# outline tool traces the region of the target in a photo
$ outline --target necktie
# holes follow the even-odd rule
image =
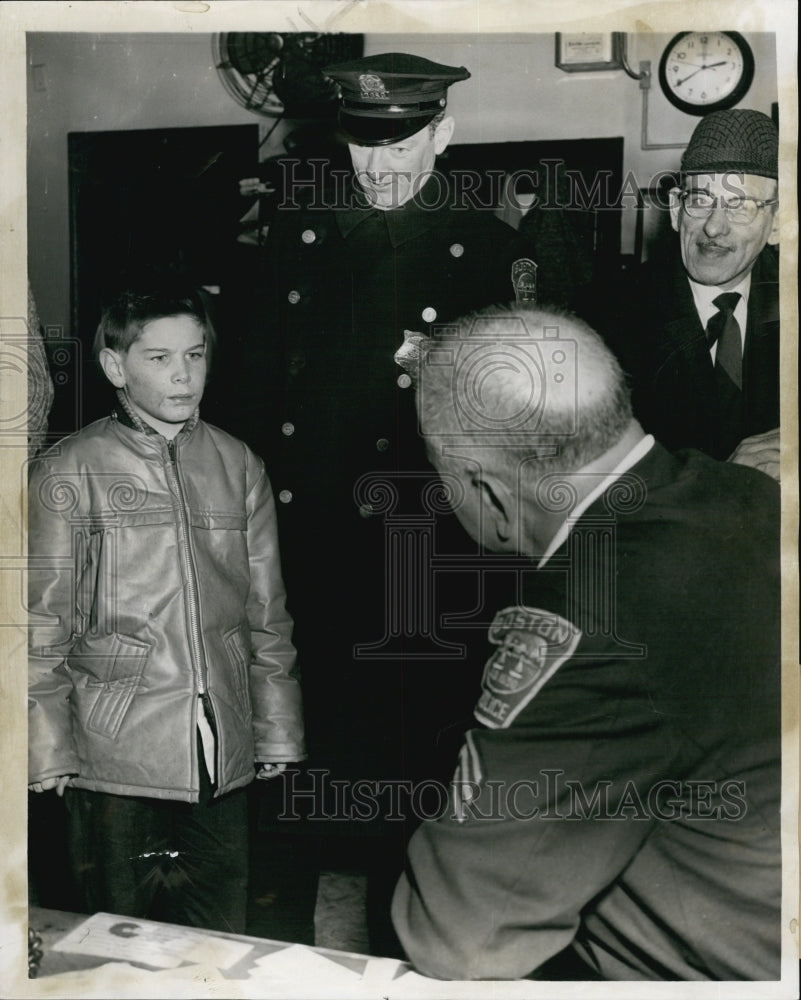
[[[708,322],[706,333],[708,343],[710,347],[717,342],[715,368],[719,378],[728,378],[738,391],[742,389],[742,344],[740,328],[734,316],[734,311],[740,298],[739,293],[732,292],[719,295],[712,301],[718,310]]]

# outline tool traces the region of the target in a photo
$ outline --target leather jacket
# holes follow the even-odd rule
[[[60,442],[34,463],[29,489],[29,782],[70,773],[77,788],[196,802],[199,788],[198,711],[204,711],[215,737],[217,795],[248,784],[254,776],[254,761],[295,761],[305,758],[300,687],[280,568],[273,493],[261,462],[242,442],[194,417],[171,442],[146,427],[133,427],[125,412],[113,413]]]

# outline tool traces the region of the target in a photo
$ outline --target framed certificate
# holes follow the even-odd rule
[[[557,32],[555,38],[555,65],[566,72],[583,72],[623,68],[621,56],[623,43],[622,32],[606,33],[563,33]]]

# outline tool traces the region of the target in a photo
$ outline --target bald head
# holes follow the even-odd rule
[[[418,403],[422,427],[435,465],[444,445],[495,451],[505,464],[519,468],[521,460],[541,471],[575,471],[604,454],[618,442],[633,420],[628,391],[619,364],[598,335],[578,318],[563,311],[493,307],[461,320],[458,338],[429,342],[423,353],[419,374]]]

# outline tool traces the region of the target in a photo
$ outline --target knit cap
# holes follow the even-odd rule
[[[684,174],[737,172],[778,179],[778,131],[771,118],[761,112],[747,109],[733,109],[711,113],[702,119],[695,129],[681,161],[681,169]]]

